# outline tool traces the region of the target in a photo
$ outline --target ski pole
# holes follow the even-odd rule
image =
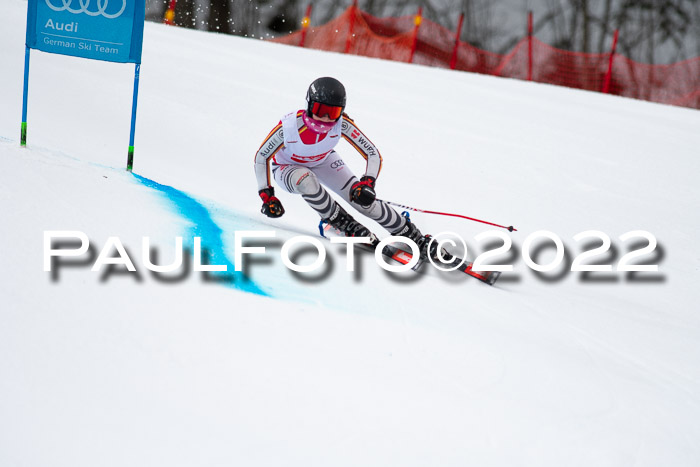
[[[500,225],[482,220],[458,214],[440,212],[428,210],[420,209],[408,206],[390,201],[384,200],[384,202],[390,205],[417,212],[440,215],[455,217],[461,218],[473,221],[482,223],[501,228],[504,228],[511,232],[518,230],[511,226],[507,226]]]

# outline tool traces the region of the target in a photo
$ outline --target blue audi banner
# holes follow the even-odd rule
[[[26,45],[31,48],[47,52],[113,62],[130,63],[141,63],[141,57],[145,11],[145,0],[28,0]]]

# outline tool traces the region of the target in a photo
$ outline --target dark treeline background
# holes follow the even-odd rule
[[[360,0],[358,4],[361,9],[375,16],[399,16],[416,14],[418,7],[423,7],[424,17],[455,31],[461,13],[465,14],[461,39],[485,50],[502,54],[507,52],[526,34],[527,12],[531,10],[534,14],[534,33],[539,39],[557,48],[579,52],[605,53],[609,51],[615,29],[620,29],[618,52],[638,62],[654,64],[671,63],[700,56],[700,0],[407,0]],[[281,36],[299,28],[309,0],[177,0],[175,22],[178,26],[264,39]],[[315,0],[310,25],[320,25],[337,16],[351,4],[351,0]],[[171,0],[147,0],[147,19],[160,22]]]

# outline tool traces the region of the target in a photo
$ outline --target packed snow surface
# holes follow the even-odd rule
[[[20,147],[26,1],[3,0],[4,21],[0,33],[0,198],[2,207],[0,305],[0,465],[5,466],[453,466],[696,466],[700,464],[700,252],[698,248],[700,185],[700,111],[537,84],[297,48],[147,23],[141,71],[133,174],[125,171],[135,66],[31,52],[27,148]],[[470,258],[503,242],[476,236],[497,229],[512,239],[512,248],[488,261],[515,266],[492,287],[460,273],[386,273],[371,254],[358,252],[354,272],[346,271],[345,248],[323,241],[328,258],[318,272],[292,273],[280,260],[283,242],[299,235],[317,236],[318,216],[298,197],[276,190],[288,213],[277,221],[261,216],[252,157],[265,136],[285,112],[303,108],[307,85],[315,78],[330,75],[342,80],[348,92],[347,112],[380,149],[385,162],[376,187],[379,197],[423,209],[462,214],[519,229],[512,233],[468,220],[413,212],[412,219],[425,233],[456,232],[468,242]],[[82,232],[90,248],[78,257],[58,258],[45,272],[46,231]],[[611,239],[610,249],[581,263],[611,264],[612,272],[571,272],[571,264],[580,254],[604,243],[594,235],[575,240],[579,233],[594,230]],[[646,237],[619,238],[634,231],[646,231],[658,244],[629,263],[658,265],[658,272],[617,272],[622,257],[649,244]],[[267,250],[238,261],[234,235],[244,231],[274,231],[276,237],[245,242]],[[536,232],[547,231],[560,240],[566,255],[552,271],[539,273],[525,262],[523,249],[541,266],[556,260],[554,243]],[[362,175],[365,161],[344,141],[337,149],[356,174]],[[143,256],[159,265],[171,264],[184,249],[184,265],[172,273],[151,273]],[[107,264],[121,245],[137,271]],[[198,261],[228,267],[225,274],[194,271]],[[316,250],[302,249],[293,255],[299,264],[312,264]],[[382,239],[389,234],[370,221],[366,222]],[[77,248],[76,238],[54,248]],[[205,254],[197,258],[197,240]]]

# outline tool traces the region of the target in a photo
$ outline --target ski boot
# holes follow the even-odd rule
[[[348,237],[370,237],[372,246],[376,246],[379,242],[378,238],[366,227],[357,221],[339,205],[337,203],[333,214],[328,218],[322,220],[322,222],[327,224],[334,228],[341,234]]]
[[[391,235],[405,237],[415,242],[419,249],[421,263],[430,258],[433,260],[442,262],[438,256],[438,242],[435,241],[431,243],[432,235],[423,235],[419,229],[412,223],[409,217],[405,217],[406,223],[404,227]],[[444,261],[450,262],[454,257],[443,248],[441,253]]]

